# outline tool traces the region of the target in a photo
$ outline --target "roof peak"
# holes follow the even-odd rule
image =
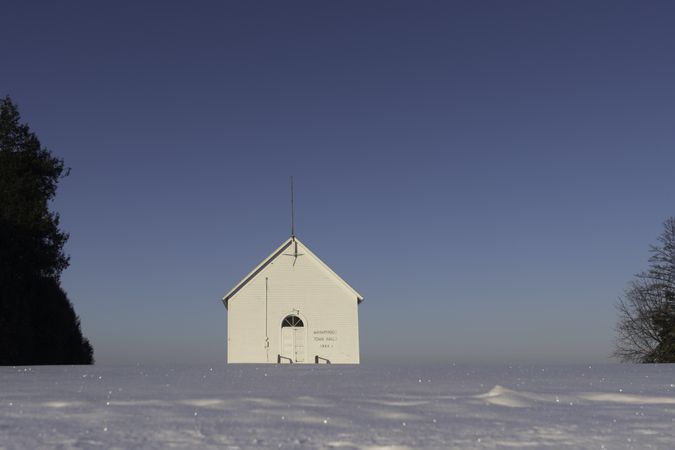
[[[285,251],[288,247],[294,243],[302,245],[308,256],[310,256],[340,284],[346,289],[356,296],[358,304],[365,298],[360,294],[338,275],[316,255],[295,235],[291,235],[273,252],[259,264],[232,289],[224,296],[222,300],[226,307],[229,300],[250,281],[254,278],[270,263]]]

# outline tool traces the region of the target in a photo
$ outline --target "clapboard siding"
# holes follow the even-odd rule
[[[320,261],[308,248],[298,241],[298,257],[286,256],[294,251],[293,244],[266,264],[227,300],[228,312],[228,363],[277,363],[277,355],[281,353],[281,323],[288,314],[295,314],[302,318],[306,330],[305,362],[313,363],[316,355],[328,359],[332,363],[359,363],[358,310],[358,294],[347,285]],[[265,348],[266,336],[269,340],[269,348]]]

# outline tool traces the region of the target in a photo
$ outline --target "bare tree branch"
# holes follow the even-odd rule
[[[616,307],[619,317],[619,321],[616,327],[617,336],[613,355],[622,361],[639,362],[675,362],[675,218],[669,218],[664,224],[664,231],[658,239],[659,244],[650,247],[649,269],[635,276],[623,296],[619,298]]]

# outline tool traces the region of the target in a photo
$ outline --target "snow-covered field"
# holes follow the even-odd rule
[[[136,366],[104,366],[0,367],[0,448],[342,448],[521,448],[526,447],[573,448],[675,448],[675,365],[511,366],[423,365],[297,366],[223,365],[212,366],[152,367]]]

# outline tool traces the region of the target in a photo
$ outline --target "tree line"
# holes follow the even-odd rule
[[[71,364],[93,364],[93,347],[82,334],[79,319],[60,283],[60,274],[69,266],[69,259],[62,249],[69,236],[59,228],[59,215],[49,210],[49,202],[54,198],[59,181],[69,173],[62,160],[53,156],[26,124],[22,124],[18,108],[8,96],[0,101],[0,365]]]

